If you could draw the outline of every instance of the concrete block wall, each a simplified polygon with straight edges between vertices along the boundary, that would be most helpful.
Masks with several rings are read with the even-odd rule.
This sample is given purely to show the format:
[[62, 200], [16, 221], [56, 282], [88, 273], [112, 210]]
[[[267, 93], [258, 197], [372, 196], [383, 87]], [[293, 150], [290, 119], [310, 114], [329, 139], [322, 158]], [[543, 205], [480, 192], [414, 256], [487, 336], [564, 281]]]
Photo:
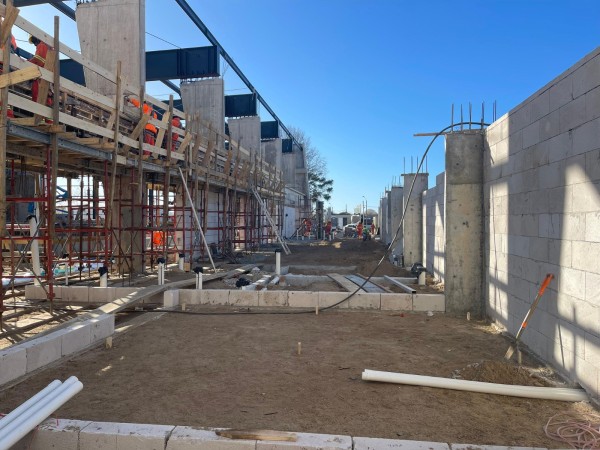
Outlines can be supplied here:
[[75, 322], [67, 327], [4, 349], [0, 350], [0, 386], [10, 382], [56, 361], [63, 357], [71, 355], [97, 344], [114, 333], [114, 315], [104, 314], [83, 321]]
[[487, 314], [515, 334], [546, 273], [556, 275], [523, 336], [523, 340], [533, 351], [580, 384], [598, 399], [600, 395], [600, 260], [596, 257], [600, 249], [600, 47], [495, 122], [487, 129], [484, 159], [484, 193], [486, 240], [485, 258]]
[[443, 282], [445, 271], [445, 257], [444, 259], [445, 248], [445, 171], [436, 177], [436, 185], [423, 193], [422, 199], [423, 207], [423, 234], [424, 238], [423, 247], [423, 264], [431, 275], [437, 280]]

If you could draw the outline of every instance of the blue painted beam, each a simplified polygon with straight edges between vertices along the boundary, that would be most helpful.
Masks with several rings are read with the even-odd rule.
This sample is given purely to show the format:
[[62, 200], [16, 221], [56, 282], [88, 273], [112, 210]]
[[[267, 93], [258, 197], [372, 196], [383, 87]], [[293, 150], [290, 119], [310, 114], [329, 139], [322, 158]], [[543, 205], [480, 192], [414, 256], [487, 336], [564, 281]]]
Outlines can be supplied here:
[[[146, 52], [146, 73], [147, 81], [160, 81], [174, 79], [213, 77], [219, 76], [218, 55], [214, 46], [198, 47], [193, 48]], [[61, 76], [79, 84], [85, 85], [83, 68], [79, 62], [64, 58], [61, 62]], [[179, 93], [177, 86], [168, 84], [169, 87]]]

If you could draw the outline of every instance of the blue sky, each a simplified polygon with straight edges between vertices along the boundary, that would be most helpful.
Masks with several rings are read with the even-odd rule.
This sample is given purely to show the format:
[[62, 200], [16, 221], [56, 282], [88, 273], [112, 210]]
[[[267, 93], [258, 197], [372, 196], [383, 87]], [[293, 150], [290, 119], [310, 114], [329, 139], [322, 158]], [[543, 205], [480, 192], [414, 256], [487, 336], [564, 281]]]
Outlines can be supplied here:
[[[366, 199], [370, 208], [377, 205], [385, 188], [404, 171], [404, 160], [409, 173], [411, 156], [415, 165], [428, 143], [428, 138], [414, 138], [413, 133], [438, 131], [450, 124], [450, 110], [473, 103], [475, 120], [480, 120], [481, 101], [486, 103], [486, 121], [491, 119], [493, 100], [497, 101], [498, 118], [600, 45], [600, 0], [490, 0], [486, 1], [318, 0], [187, 0], [284, 123], [303, 129], [327, 161], [329, 177], [335, 181], [331, 205], [335, 211], [352, 210]], [[206, 45], [207, 41], [173, 0], [146, 0], [146, 31], [180, 47]], [[24, 7], [21, 15], [46, 31], [53, 31], [53, 15], [61, 16], [61, 40], [78, 49], [76, 25], [49, 6]], [[431, 186], [443, 168], [443, 146], [441, 142], [432, 149], [428, 161]], [[244, 93], [242, 82], [229, 69], [225, 72], [226, 90], [229, 94]], [[147, 34], [147, 50], [174, 48], [169, 44]], [[159, 83], [152, 83], [148, 92], [167, 99], [170, 89]], [[265, 110], [262, 120], [270, 120]]]

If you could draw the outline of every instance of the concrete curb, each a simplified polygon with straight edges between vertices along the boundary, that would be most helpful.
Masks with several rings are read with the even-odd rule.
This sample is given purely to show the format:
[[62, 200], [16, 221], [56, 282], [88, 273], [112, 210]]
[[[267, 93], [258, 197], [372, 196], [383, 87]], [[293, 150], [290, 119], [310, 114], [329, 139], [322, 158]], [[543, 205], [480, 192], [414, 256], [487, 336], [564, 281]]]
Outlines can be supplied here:
[[64, 450], [192, 450], [200, 448], [208, 450], [392, 450], [400, 449], [407, 450], [547, 450], [543, 448], [495, 446], [463, 444], [373, 438], [307, 433], [296, 433], [297, 438], [296, 442], [288, 441], [235, 440], [218, 436], [215, 428], [202, 428], [183, 426], [98, 422], [56, 419], [48, 419], [14, 446], [12, 450], [42, 450], [54, 448]]

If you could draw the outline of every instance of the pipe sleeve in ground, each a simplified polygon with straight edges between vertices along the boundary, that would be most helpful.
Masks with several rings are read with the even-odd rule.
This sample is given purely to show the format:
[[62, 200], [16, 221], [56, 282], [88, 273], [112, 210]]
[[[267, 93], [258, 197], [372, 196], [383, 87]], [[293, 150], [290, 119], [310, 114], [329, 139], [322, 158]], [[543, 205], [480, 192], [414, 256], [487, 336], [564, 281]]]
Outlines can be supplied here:
[[516, 385], [509, 385], [463, 380], [399, 373], [378, 371], [365, 369], [362, 374], [362, 379], [366, 381], [374, 381], [401, 384], [466, 391], [520, 397], [564, 401], [587, 401], [588, 397], [585, 391], [581, 389], [560, 388], [548, 387], [536, 387]]

